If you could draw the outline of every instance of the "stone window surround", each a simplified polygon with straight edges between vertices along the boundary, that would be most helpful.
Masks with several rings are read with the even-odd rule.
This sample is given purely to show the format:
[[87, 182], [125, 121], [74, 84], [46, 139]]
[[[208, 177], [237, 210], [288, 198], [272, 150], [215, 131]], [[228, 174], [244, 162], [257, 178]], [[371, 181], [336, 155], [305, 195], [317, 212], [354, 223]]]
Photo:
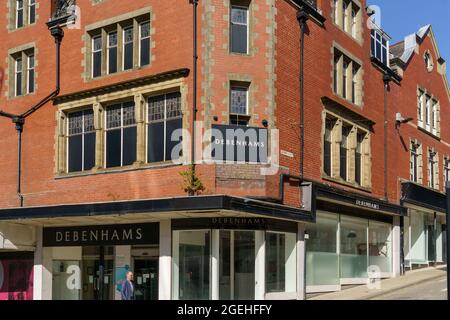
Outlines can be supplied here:
[[[8, 66], [8, 74], [7, 78], [5, 82], [7, 86], [7, 90], [5, 90], [5, 94], [9, 100], [17, 99], [23, 97], [35, 95], [37, 91], [38, 87], [37, 81], [38, 75], [37, 69], [38, 65], [38, 50], [34, 42], [17, 47], [8, 50], [7, 62]], [[19, 96], [15, 96], [15, 56], [21, 54], [22, 56], [23, 65], [26, 66], [28, 62], [27, 61], [27, 57], [32, 50], [34, 57], [34, 76], [35, 80], [34, 91], [31, 93], [27, 93], [28, 73], [26, 68], [22, 68], [23, 75], [22, 80], [22, 90], [23, 94]]]
[[[123, 74], [150, 67], [155, 59], [153, 52], [155, 45], [153, 38], [155, 31], [153, 27], [153, 22], [155, 18], [151, 7], [146, 7], [141, 9], [98, 22], [86, 26], [84, 35], [82, 36], [82, 40], [85, 46], [82, 50], [84, 57], [82, 64], [84, 71], [82, 75], [84, 82], [89, 82], [114, 76], [118, 74]], [[123, 62], [123, 35], [124, 23], [132, 21], [133, 26], [134, 37], [133, 41], [134, 45], [133, 51], [134, 59], [133, 57], [134, 64], [133, 68], [128, 70], [122, 70]], [[146, 21], [150, 21], [150, 64], [144, 66], [140, 66], [139, 51], [140, 45], [139, 32], [140, 23]], [[117, 30], [118, 65], [117, 72], [113, 74], [107, 74], [107, 37], [108, 31]], [[92, 41], [92, 36], [102, 34], [102, 76], [92, 78], [92, 57], [91, 53]]]
[[[431, 73], [433, 71], [434, 67], [434, 61], [432, 53], [431, 54], [430, 50], [426, 50], [423, 57], [424, 59], [425, 66], [428, 72]], [[428, 65], [426, 64], [427, 58], [428, 57], [430, 65]]]
[[[362, 46], [364, 42], [363, 35], [363, 8], [359, 0], [329, 0], [331, 4], [331, 8], [330, 13], [331, 17], [330, 21], [332, 21], [333, 25], [342, 31], [346, 35], [350, 38], [357, 42], [358, 44]], [[352, 5], [349, 5], [347, 9], [348, 13], [347, 13], [350, 19], [348, 19], [349, 23], [347, 27], [349, 32], [345, 31], [343, 25], [339, 22], [335, 22], [335, 1], [337, 2], [337, 7], [338, 11], [337, 14], [339, 17], [343, 17], [343, 1], [346, 1]], [[358, 12], [356, 16], [356, 37], [352, 36], [351, 19], [352, 6], [359, 8]]]
[[9, 33], [12, 32], [25, 29], [25, 28], [36, 25], [39, 18], [38, 11], [40, 7], [40, 1], [36, 0], [35, 6], [36, 12], [35, 18], [35, 22], [31, 24], [28, 23], [29, 19], [28, 18], [29, 11], [28, 13], [28, 6], [29, 0], [24, 0], [24, 26], [19, 28], [16, 28], [16, 0], [7, 0], [7, 8], [8, 6], [7, 15], [7, 20], [5, 21], [8, 21], [7, 28]]
[[[176, 165], [172, 161], [168, 161], [159, 163], [146, 163], [147, 153], [147, 128], [146, 130], [147, 100], [148, 97], [178, 90], [181, 94], [181, 106], [183, 117], [183, 129], [189, 128], [188, 118], [187, 85], [183, 79], [172, 80], [127, 90], [115, 92], [58, 105], [58, 110], [56, 113], [56, 119], [57, 123], [55, 135], [55, 178], [62, 178], [98, 174], [164, 167]], [[112, 104], [131, 100], [132, 98], [135, 102], [135, 113], [137, 129], [137, 150], [136, 161], [133, 165], [129, 166], [113, 168], [106, 168], [105, 164], [104, 135], [106, 107]], [[67, 166], [67, 114], [71, 112], [82, 110], [87, 108], [93, 108], [94, 114], [94, 125], [96, 133], [96, 142], [95, 167], [91, 170], [80, 172], [68, 173]], [[183, 150], [189, 150], [188, 144], [189, 140], [185, 137], [183, 140]], [[184, 153], [183, 157], [179, 162], [187, 163], [188, 154]]]
[[[331, 50], [331, 89], [333, 94], [359, 108], [362, 108], [364, 105], [364, 71], [363, 64], [361, 60], [357, 58], [342, 46], [335, 42], [334, 41]], [[337, 92], [335, 92], [334, 87], [334, 82], [336, 81], [334, 77], [335, 63], [335, 54], [337, 50], [341, 54], [341, 58], [339, 60], [337, 68], [337, 79], [343, 79], [342, 71], [343, 73], [343, 60], [344, 56], [352, 62], [348, 68], [347, 80], [351, 79], [350, 74], [352, 77], [352, 63], [356, 63], [359, 67], [357, 74], [356, 90], [355, 99], [355, 104], [349, 99], [343, 97], [343, 89], [342, 84], [338, 80], [337, 87]], [[347, 81], [347, 95], [351, 97], [352, 95], [352, 90], [351, 81]]]
[[[435, 137], [440, 138], [440, 104], [439, 99], [426, 89], [421, 86], [417, 86], [417, 100], [418, 105], [417, 110], [417, 125], [419, 129], [424, 131], [430, 134]], [[432, 123], [430, 123], [430, 130], [427, 129], [425, 121], [426, 101], [425, 97], [428, 95], [433, 103], [434, 100], [436, 103], [436, 115], [435, 113], [437, 128], [434, 128]], [[422, 111], [422, 120], [419, 119], [418, 111], [419, 107], [419, 100], [422, 93], [422, 104], [423, 108]], [[431, 106], [433, 109], [433, 104]], [[433, 112], [433, 110], [430, 111]], [[431, 122], [431, 117], [430, 120]]]
[[235, 85], [243, 87], [248, 87], [247, 100], [248, 100], [247, 111], [247, 115], [249, 119], [248, 124], [250, 126], [258, 126], [257, 122], [259, 115], [254, 113], [256, 106], [256, 98], [257, 88], [253, 81], [253, 77], [249, 75], [227, 74], [227, 81], [223, 85], [227, 93], [226, 98], [222, 101], [225, 106], [225, 110], [222, 114], [222, 116], [226, 117], [226, 124], [229, 124], [230, 118], [230, 110], [231, 104], [230, 97], [231, 87]]
[[[417, 164], [417, 182], [414, 183], [421, 184], [423, 183], [423, 147], [421, 142], [416, 139], [411, 139], [410, 142], [409, 146], [411, 147], [412, 143], [413, 144], [417, 145], [417, 157], [418, 155]], [[409, 153], [411, 157], [411, 152], [412, 150], [410, 148]], [[411, 171], [410, 174], [411, 176]]]
[[[257, 53], [257, 49], [254, 44], [257, 35], [254, 32], [254, 27], [257, 22], [255, 11], [259, 10], [258, 4], [255, 3], [255, 0], [224, 0], [224, 5], [227, 10], [227, 14], [224, 15], [224, 19], [227, 23], [226, 29], [224, 29], [223, 33], [226, 39], [226, 43], [222, 47], [227, 50], [228, 54], [232, 56], [249, 57], [254, 57]], [[232, 1], [234, 6], [248, 6], [248, 49], [246, 54], [231, 52], [230, 40], [231, 42], [231, 28], [230, 24], [231, 18], [231, 11]]]
[[[371, 134], [369, 129], [355, 124], [353, 121], [334, 112], [325, 109], [322, 115], [322, 119], [321, 160], [321, 170], [323, 179], [369, 192], [371, 192], [372, 184], [372, 179], [371, 168], [372, 164], [371, 143]], [[342, 127], [343, 123], [352, 127], [349, 137], [348, 171], [347, 173], [349, 181], [344, 181], [340, 176], [340, 145], [342, 137]], [[324, 153], [323, 155], [324, 146], [325, 126], [327, 118], [332, 118], [336, 120], [335, 126], [332, 131], [332, 139], [331, 154], [332, 158], [331, 163], [331, 169], [332, 175], [328, 176], [324, 170]], [[361, 162], [362, 166], [361, 175], [361, 186], [355, 182], [355, 171], [354, 162], [357, 140], [356, 142], [358, 132], [364, 132], [366, 135], [362, 147], [362, 157]]]
[[427, 180], [429, 180], [429, 174], [430, 170], [429, 164], [430, 156], [430, 152], [434, 152], [435, 153], [434, 164], [433, 180], [434, 183], [431, 187], [430, 182], [431, 181], [428, 181], [428, 187], [437, 190], [441, 189], [440, 188], [440, 181], [439, 160], [439, 153], [433, 147], [429, 147], [427, 150], [427, 171], [428, 175], [427, 176]]

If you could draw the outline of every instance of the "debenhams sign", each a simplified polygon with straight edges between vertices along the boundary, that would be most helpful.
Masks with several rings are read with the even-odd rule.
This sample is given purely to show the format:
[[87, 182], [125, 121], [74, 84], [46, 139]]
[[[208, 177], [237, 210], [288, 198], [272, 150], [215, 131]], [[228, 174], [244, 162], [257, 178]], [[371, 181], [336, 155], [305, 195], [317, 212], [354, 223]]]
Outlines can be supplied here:
[[159, 244], [159, 223], [149, 223], [147, 224], [117, 225], [87, 226], [71, 227], [44, 228], [43, 237], [43, 247], [49, 247], [80, 246], [109, 245], [124, 245], [147, 244]]

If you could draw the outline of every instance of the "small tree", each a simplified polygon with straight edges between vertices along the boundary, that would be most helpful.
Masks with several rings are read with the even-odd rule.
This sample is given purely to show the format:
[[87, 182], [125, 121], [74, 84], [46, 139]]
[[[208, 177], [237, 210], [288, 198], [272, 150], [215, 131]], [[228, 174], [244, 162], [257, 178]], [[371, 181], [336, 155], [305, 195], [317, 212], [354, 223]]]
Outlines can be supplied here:
[[184, 183], [183, 187], [184, 191], [188, 193], [189, 196], [196, 196], [201, 194], [201, 192], [205, 191], [205, 187], [200, 179], [196, 174], [195, 170], [195, 166], [191, 164], [188, 170], [180, 172], [180, 174], [183, 178], [184, 179]]

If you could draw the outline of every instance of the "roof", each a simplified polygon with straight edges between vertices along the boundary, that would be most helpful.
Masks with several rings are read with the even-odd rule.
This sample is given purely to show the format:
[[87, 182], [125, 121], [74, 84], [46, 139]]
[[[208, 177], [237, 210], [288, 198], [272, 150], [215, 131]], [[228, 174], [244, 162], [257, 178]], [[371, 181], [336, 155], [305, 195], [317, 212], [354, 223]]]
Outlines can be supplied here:
[[[429, 24], [422, 27], [416, 32], [405, 37], [403, 41], [397, 43], [390, 46], [391, 60], [391, 64], [398, 64], [401, 68], [406, 69], [408, 65], [415, 53], [416, 47], [421, 45], [427, 35], [431, 35], [431, 39], [436, 55], [436, 59], [438, 63], [443, 64], [445, 63], [445, 59], [441, 55], [438, 48], [435, 36], [432, 29], [432, 26]], [[444, 72], [442, 74], [445, 87], [446, 85], [449, 101], [450, 99], [450, 90], [448, 81], [447, 76], [444, 68]]]

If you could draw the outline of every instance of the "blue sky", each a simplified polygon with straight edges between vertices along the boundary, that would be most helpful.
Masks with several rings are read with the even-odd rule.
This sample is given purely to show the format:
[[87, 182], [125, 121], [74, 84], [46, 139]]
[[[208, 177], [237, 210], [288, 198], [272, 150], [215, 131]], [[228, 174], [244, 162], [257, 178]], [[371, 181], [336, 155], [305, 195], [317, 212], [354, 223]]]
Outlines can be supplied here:
[[392, 38], [391, 43], [395, 43], [401, 41], [404, 37], [418, 31], [423, 25], [431, 24], [435, 35], [441, 56], [447, 61], [447, 74], [450, 74], [450, 0], [368, 0], [368, 5], [378, 5], [381, 9], [381, 15], [382, 27]]

